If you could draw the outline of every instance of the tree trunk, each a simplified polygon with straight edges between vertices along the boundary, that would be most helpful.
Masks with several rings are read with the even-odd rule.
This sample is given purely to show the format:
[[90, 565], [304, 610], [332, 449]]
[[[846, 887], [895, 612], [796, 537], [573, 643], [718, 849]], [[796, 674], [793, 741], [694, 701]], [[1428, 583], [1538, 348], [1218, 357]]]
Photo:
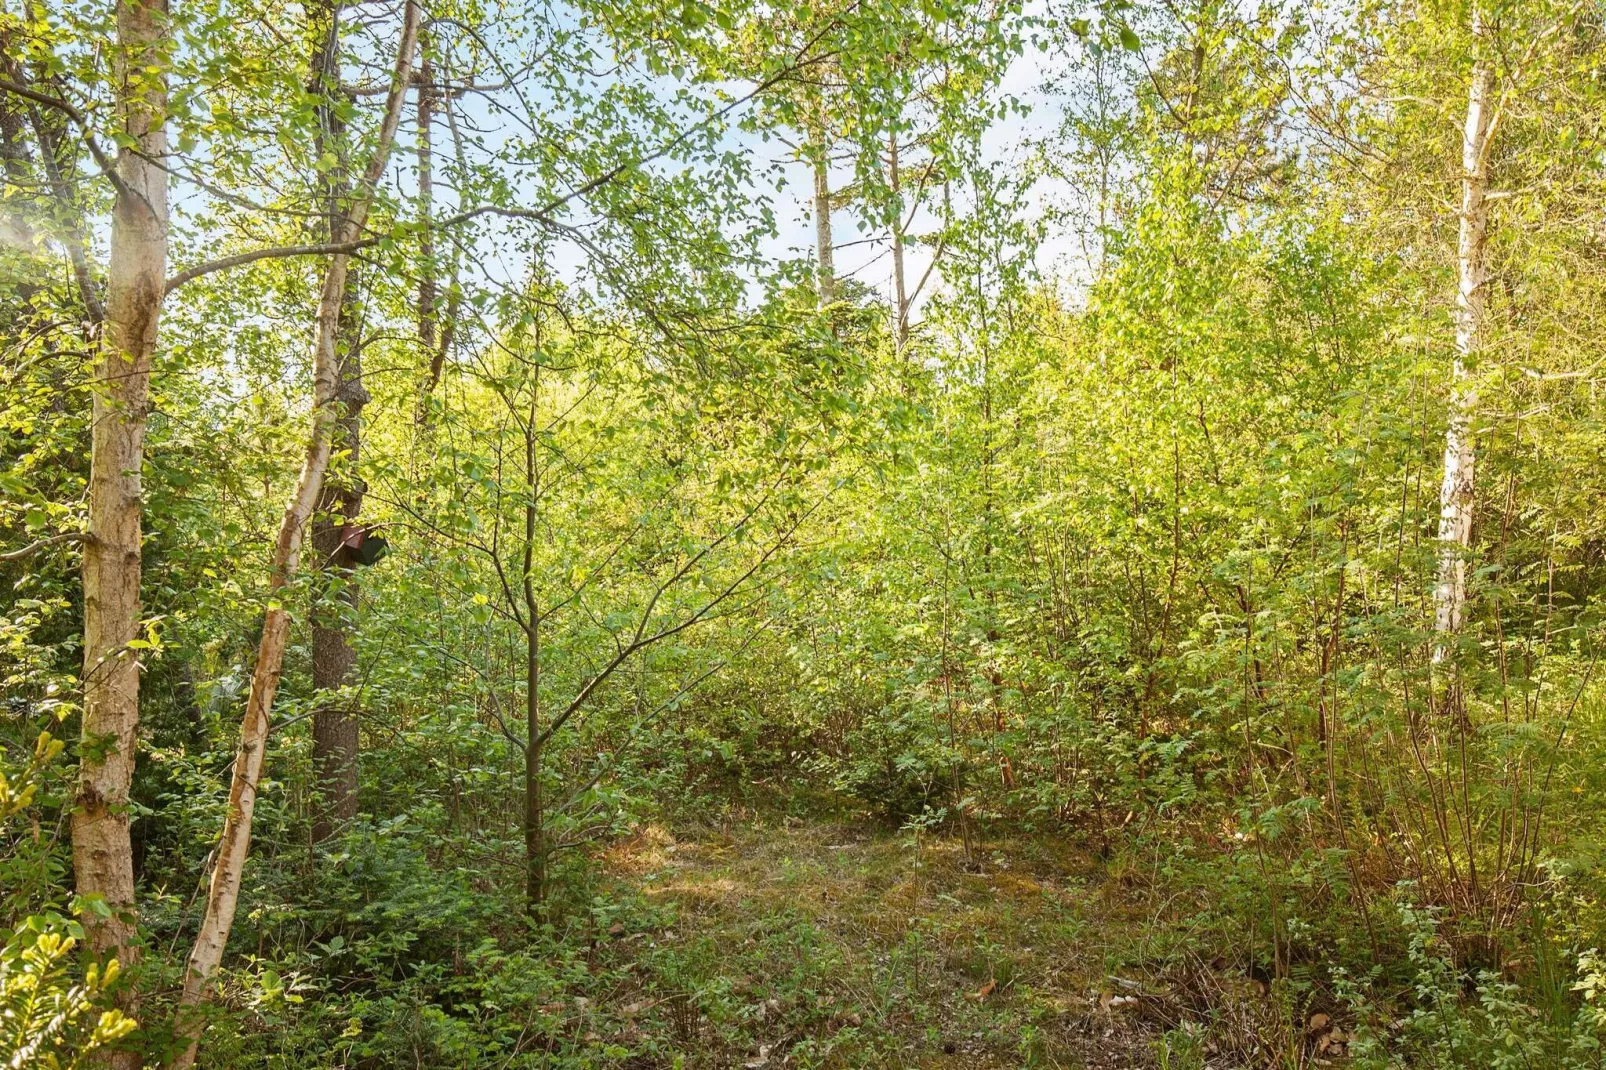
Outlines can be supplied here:
[[[419, 330], [421, 345], [429, 361], [418, 404], [417, 423], [421, 429], [427, 426], [431, 398], [440, 381], [446, 360], [452, 349], [461, 300], [461, 289], [457, 286], [460, 244], [452, 242], [451, 279], [443, 324], [439, 309], [438, 276], [432, 225], [433, 202], [432, 127], [436, 104], [441, 103], [452, 138], [455, 159], [461, 174], [467, 169], [461, 136], [449, 96], [432, 94], [429, 98], [427, 122], [423, 112], [424, 100], [420, 99], [420, 198], [424, 215], [425, 242], [422, 247], [425, 275], [420, 284]], [[433, 83], [433, 73], [425, 55], [424, 80], [427, 86]]]
[[894, 215], [892, 222], [892, 250], [894, 293], [894, 335], [896, 352], [901, 356], [907, 344], [909, 335], [909, 301], [906, 290], [904, 229], [899, 152], [897, 137], [895, 132], [889, 139], [889, 184], [893, 195]]
[[119, 150], [107, 273], [107, 295], [93, 402], [87, 533], [83, 555], [84, 659], [81, 757], [71, 824], [77, 894], [100, 897], [110, 909], [108, 917], [86, 910], [82, 918], [88, 947], [97, 957], [115, 956], [126, 969], [135, 959], [136, 908], [128, 807], [135, 759], [139, 713], [139, 657], [128, 645], [139, 638], [142, 510], [141, 478], [150, 368], [164, 288], [168, 225], [165, 130], [167, 17], [165, 0], [127, 0], [117, 5], [119, 125], [134, 142]]
[[544, 749], [539, 737], [538, 721], [530, 720], [527, 724], [527, 744], [525, 750], [525, 807], [523, 822], [526, 856], [526, 907], [528, 915], [538, 919], [542, 917], [545, 907], [547, 849], [544, 834], [544, 802], [541, 783]]
[[[174, 1030], [187, 1044], [173, 1065], [186, 1068], [193, 1065], [204, 1020], [197, 1008], [223, 955], [231, 928], [249, 845], [256, 792], [262, 768], [272, 706], [282, 671], [290, 620], [281, 593], [296, 573], [303, 533], [319, 499], [339, 413], [339, 355], [337, 347], [350, 255], [334, 254], [328, 263], [318, 306], [314, 350], [314, 400], [308, 446], [296, 489], [281, 522], [272, 561], [270, 597], [233, 771], [229, 801], [208, 894], [206, 911], [187, 964]], [[418, 0], [407, 0], [394, 71], [378, 141], [362, 180], [341, 223], [339, 241], [354, 240], [362, 230], [394, 138], [411, 72], [420, 16]]]
[[[1474, 518], [1476, 449], [1471, 422], [1478, 402], [1470, 371], [1481, 347], [1485, 304], [1488, 155], [1495, 72], [1481, 53], [1472, 71], [1462, 145], [1462, 198], [1459, 216], [1458, 285], [1455, 319], [1456, 346], [1444, 455], [1439, 534], [1441, 552], [1435, 598], [1437, 637], [1432, 658], [1436, 664], [1448, 656], [1451, 638], [1463, 625], [1467, 595], [1467, 560]], [[1482, 23], [1475, 7], [1473, 15], [1473, 36], [1481, 50]]]
[[815, 147], [818, 154], [813, 162], [814, 176], [814, 208], [817, 250], [817, 288], [819, 307], [823, 309], [835, 302], [834, 243], [831, 214], [831, 197], [829, 179], [829, 152], [825, 137], [821, 134], [815, 137]]
[[[22, 138], [29, 103], [9, 93], [0, 93], [0, 162], [11, 185], [18, 189], [26, 189], [31, 183], [29, 154]], [[0, 239], [17, 248], [33, 250], [35, 238], [34, 231], [19, 201], [0, 223]], [[21, 83], [19, 65], [12, 58], [15, 46], [5, 27], [0, 27], [0, 68], [10, 80]], [[31, 290], [23, 296], [31, 296]]]
[[313, 644], [312, 673], [314, 690], [326, 696], [314, 712], [312, 760], [319, 801], [312, 828], [312, 842], [320, 844], [358, 813], [359, 710], [354, 702], [344, 696], [326, 697], [350, 684], [357, 657], [347, 637], [360, 595], [355, 570], [345, 564], [341, 550], [342, 527], [358, 520], [364, 495], [357, 473], [360, 451], [361, 411], [370, 398], [362, 384], [360, 344], [355, 303], [350, 294], [357, 284], [352, 274], [338, 332], [343, 353], [337, 391], [339, 416], [335, 426], [333, 450], [346, 456], [343, 478], [326, 480], [313, 527], [313, 544], [318, 565], [326, 573], [323, 596], [312, 617]]
[[525, 606], [526, 674], [525, 808], [523, 818], [526, 855], [526, 905], [529, 916], [539, 919], [544, 915], [548, 850], [544, 834], [544, 801], [542, 787], [544, 740], [540, 720], [540, 651], [541, 607], [533, 579], [534, 554], [541, 486], [537, 452], [537, 421], [539, 416], [540, 368], [538, 364], [534, 371], [531, 397], [524, 430], [524, 471], [528, 496], [524, 509], [524, 519], [521, 590]]
[[[314, 688], [322, 698], [314, 712], [312, 761], [318, 800], [311, 831], [312, 842], [320, 844], [357, 813], [358, 710], [343, 697], [329, 697], [349, 684], [356, 657], [346, 635], [359, 597], [354, 570], [345, 566], [341, 552], [342, 526], [357, 519], [363, 498], [356, 472], [360, 450], [360, 412], [369, 399], [362, 383], [356, 272], [349, 270], [336, 338], [339, 363], [334, 451], [348, 457], [344, 481], [326, 479], [314, 517], [312, 537], [317, 566], [325, 576], [312, 615]], [[334, 106], [340, 79], [340, 2], [333, 0], [328, 13], [329, 28], [313, 59], [313, 90], [320, 95], [320, 154], [333, 150], [341, 163], [329, 171], [326, 186], [326, 234], [331, 241], [341, 226], [343, 200], [350, 194], [349, 161], [343, 141], [345, 130]]]
[[[30, 120], [40, 151], [41, 162], [50, 190], [63, 216], [70, 221], [65, 224], [67, 249], [80, 296], [90, 321], [98, 326], [106, 320], [106, 309], [97, 292], [89, 260], [89, 245], [82, 221], [83, 214], [76, 195], [74, 184], [63, 169], [64, 158], [71, 158], [62, 150], [63, 132], [53, 128], [47, 116], [37, 106], [29, 105]], [[22, 82], [19, 69], [13, 69], [13, 77]], [[165, 202], [161, 209], [165, 217]]]
[[420, 84], [417, 91], [417, 154], [420, 237], [420, 268], [417, 303], [418, 337], [421, 352], [427, 362], [425, 382], [419, 398], [415, 422], [421, 427], [427, 422], [429, 397], [439, 380], [444, 359], [444, 350], [437, 350], [438, 312], [438, 290], [434, 238], [432, 227], [433, 193], [433, 157], [432, 134], [434, 101], [433, 70], [428, 54], [428, 37], [421, 34]]

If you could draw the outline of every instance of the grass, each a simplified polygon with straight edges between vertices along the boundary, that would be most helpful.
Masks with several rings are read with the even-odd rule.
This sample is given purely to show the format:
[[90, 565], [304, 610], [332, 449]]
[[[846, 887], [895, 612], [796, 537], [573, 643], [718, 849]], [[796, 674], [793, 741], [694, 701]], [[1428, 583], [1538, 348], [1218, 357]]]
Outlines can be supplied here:
[[867, 819], [809, 818], [737, 808], [716, 825], [654, 826], [608, 848], [598, 860], [610, 900], [638, 903], [631, 920], [596, 935], [599, 966], [624, 980], [587, 1012], [591, 1041], [620, 1052], [619, 1065], [710, 1067], [1180, 1067], [1204, 1065], [1203, 1031], [1127, 967], [1140, 957], [1153, 916], [1133, 894], [1086, 855], [1052, 838], [993, 840], [970, 851], [954, 837], [895, 831]]

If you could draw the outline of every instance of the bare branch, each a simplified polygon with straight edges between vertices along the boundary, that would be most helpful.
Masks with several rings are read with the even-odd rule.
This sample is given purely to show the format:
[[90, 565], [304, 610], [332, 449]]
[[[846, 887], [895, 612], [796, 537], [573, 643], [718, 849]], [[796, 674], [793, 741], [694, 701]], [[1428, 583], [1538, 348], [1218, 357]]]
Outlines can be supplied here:
[[84, 532], [69, 532], [39, 539], [28, 545], [17, 550], [0, 553], [0, 562], [19, 560], [49, 546], [72, 542], [84, 542], [90, 539], [89, 534]]

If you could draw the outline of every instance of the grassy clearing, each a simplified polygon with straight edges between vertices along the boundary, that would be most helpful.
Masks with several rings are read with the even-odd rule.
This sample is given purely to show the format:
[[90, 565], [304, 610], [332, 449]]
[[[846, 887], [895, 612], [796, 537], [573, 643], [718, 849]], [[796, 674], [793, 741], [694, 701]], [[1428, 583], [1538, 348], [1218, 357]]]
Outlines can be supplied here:
[[569, 1028], [628, 1066], [857, 1067], [1173, 1067], [1240, 1064], [1235, 1055], [1257, 1058], [1255, 1033], [1275, 1017], [1250, 984], [1186, 982], [1141, 966], [1150, 953], [1156, 905], [1083, 853], [1050, 838], [994, 840], [969, 849], [957, 838], [895, 831], [871, 822], [734, 809], [717, 825], [652, 826], [607, 850], [600, 859], [611, 899], [635, 906], [595, 935], [594, 966], [619, 980], [595, 1005], [570, 1006]]

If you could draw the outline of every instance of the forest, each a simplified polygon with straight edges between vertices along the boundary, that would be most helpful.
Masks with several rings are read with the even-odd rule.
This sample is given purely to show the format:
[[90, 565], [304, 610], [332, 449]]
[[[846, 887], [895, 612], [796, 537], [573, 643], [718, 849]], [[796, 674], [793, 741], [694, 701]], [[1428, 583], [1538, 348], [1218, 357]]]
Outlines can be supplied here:
[[1606, 97], [1606, 6], [1581, 0], [0, 0], [0, 1062], [7, 1068], [1265, 1068], [1580, 1070], [1606, 1062]]

